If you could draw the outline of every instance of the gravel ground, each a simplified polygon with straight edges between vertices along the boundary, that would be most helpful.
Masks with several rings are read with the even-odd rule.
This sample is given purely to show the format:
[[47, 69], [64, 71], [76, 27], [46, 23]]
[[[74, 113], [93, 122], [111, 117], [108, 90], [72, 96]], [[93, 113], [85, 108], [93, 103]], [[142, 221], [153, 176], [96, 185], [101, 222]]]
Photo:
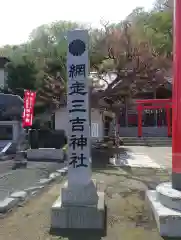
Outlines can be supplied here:
[[0, 200], [2, 200], [10, 194], [15, 191], [23, 190], [23, 189], [31, 187], [36, 185], [38, 181], [42, 178], [48, 178], [48, 177], [50, 173], [55, 171], [64, 167], [66, 165], [63, 163], [41, 162], [29, 162], [27, 166], [27, 168], [12, 170], [13, 162], [14, 161], [7, 161], [5, 162], [1, 162], [2, 168], [0, 172], [1, 176], [0, 177]]
[[7, 173], [7, 172], [11, 171], [14, 163], [13, 160], [6, 160], [8, 161], [4, 161], [0, 162], [0, 175], [3, 174]]
[[[150, 217], [150, 213], [148, 207], [145, 202], [145, 190], [150, 189], [155, 189], [156, 185], [163, 181], [168, 181], [169, 179], [168, 173], [162, 170], [146, 169], [138, 169], [129, 168], [119, 169], [109, 165], [108, 158], [109, 153], [99, 151], [96, 155], [99, 157], [93, 159], [93, 178], [95, 178], [99, 184], [99, 188], [105, 190], [108, 209], [108, 214], [107, 218], [108, 226], [107, 236], [102, 239], [107, 240], [117, 240], [121, 239], [130, 240], [159, 240], [163, 239], [159, 235], [156, 228], [155, 223]], [[56, 184], [46, 192], [43, 193], [39, 196], [33, 199], [22, 208], [20, 208], [4, 219], [0, 219], [0, 240], [53, 240], [64, 239], [62, 238], [49, 235], [50, 221], [50, 211], [52, 204], [58, 196], [62, 183], [59, 184]]]

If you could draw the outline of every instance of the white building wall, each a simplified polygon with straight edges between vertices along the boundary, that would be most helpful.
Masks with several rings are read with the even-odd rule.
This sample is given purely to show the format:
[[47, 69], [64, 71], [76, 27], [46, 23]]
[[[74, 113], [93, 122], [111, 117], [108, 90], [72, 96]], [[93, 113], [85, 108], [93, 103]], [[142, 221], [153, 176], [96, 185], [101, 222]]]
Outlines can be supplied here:
[[[104, 131], [103, 119], [102, 115], [98, 109], [92, 109], [91, 112], [91, 119], [92, 135], [94, 140], [99, 139], [99, 140], [103, 139]], [[96, 131], [93, 128], [97, 125], [96, 129], [98, 130]], [[98, 132], [97, 135], [95, 132]], [[94, 136], [98, 135], [97, 136], [97, 137]]]
[[55, 130], [63, 130], [67, 131], [68, 119], [67, 111], [66, 108], [62, 108], [58, 110], [55, 113]]

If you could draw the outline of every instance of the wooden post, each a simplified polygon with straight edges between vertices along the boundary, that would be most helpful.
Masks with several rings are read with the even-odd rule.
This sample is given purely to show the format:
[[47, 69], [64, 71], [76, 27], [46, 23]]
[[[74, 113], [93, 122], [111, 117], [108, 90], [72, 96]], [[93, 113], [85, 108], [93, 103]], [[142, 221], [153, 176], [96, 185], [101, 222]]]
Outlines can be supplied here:
[[166, 111], [166, 117], [167, 125], [168, 137], [172, 136], [171, 135], [171, 127], [170, 114], [170, 106], [168, 105], [165, 107]]
[[181, 31], [180, 23], [181, 25], [181, 1], [179, 0], [175, 0], [175, 5], [174, 12], [175, 10], [174, 19], [174, 55], [173, 53], [174, 59], [174, 72], [173, 91], [172, 96], [173, 100], [172, 121], [172, 129], [173, 127], [172, 136], [172, 184], [173, 188], [180, 190], [181, 190], [181, 136], [181, 126], [180, 122], [181, 118], [181, 68]]
[[137, 106], [138, 116], [138, 137], [142, 137], [142, 106], [140, 105]]

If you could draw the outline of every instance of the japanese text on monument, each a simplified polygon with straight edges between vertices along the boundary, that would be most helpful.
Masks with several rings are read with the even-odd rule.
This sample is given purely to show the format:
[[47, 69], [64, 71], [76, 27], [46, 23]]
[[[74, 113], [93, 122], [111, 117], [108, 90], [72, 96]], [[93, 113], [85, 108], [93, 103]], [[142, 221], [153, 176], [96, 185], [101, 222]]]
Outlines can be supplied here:
[[[87, 67], [88, 62], [85, 61], [83, 57], [79, 56], [77, 51], [76, 53], [76, 57], [78, 60], [78, 64], [74, 64], [74, 58], [69, 58], [67, 71], [68, 75], [68, 105], [69, 123], [68, 140], [69, 148], [68, 152], [69, 166], [75, 169], [77, 168], [84, 167], [84, 168], [88, 167], [89, 155], [89, 119], [88, 98]], [[73, 43], [69, 43], [69, 50], [71, 45]], [[75, 49], [71, 49], [73, 51]], [[70, 55], [70, 49], [69, 53]]]

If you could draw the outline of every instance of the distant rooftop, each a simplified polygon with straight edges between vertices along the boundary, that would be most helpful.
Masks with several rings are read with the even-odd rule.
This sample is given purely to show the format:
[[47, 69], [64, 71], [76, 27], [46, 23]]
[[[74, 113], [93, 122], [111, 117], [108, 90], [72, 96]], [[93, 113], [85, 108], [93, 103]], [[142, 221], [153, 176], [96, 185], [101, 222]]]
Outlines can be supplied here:
[[0, 93], [0, 106], [5, 106], [6, 108], [9, 107], [16, 106], [20, 108], [23, 106], [23, 99], [19, 96], [18, 95], [6, 94]]

